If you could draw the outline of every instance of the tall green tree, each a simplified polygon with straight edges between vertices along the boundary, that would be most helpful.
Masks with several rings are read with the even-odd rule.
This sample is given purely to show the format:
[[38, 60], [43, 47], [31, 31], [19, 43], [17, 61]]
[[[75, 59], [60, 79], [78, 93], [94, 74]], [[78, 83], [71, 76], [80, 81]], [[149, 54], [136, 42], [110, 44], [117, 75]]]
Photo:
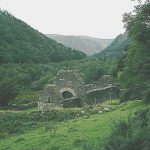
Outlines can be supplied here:
[[143, 3], [139, 0], [139, 5], [135, 7], [135, 9], [133, 13], [125, 14], [124, 17], [125, 26], [128, 33], [128, 36], [132, 39], [132, 43], [128, 49], [126, 58], [125, 63], [125, 67], [123, 71], [119, 72], [118, 77], [125, 92], [126, 98], [124, 99], [142, 99], [144, 96], [146, 92], [150, 87], [150, 1], [148, 0]]

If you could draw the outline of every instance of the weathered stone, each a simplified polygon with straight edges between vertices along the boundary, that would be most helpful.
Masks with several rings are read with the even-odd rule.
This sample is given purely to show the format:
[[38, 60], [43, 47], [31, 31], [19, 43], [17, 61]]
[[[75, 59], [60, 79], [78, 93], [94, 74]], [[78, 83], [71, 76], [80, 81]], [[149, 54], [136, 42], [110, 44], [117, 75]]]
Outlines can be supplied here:
[[82, 78], [77, 70], [61, 70], [53, 80], [53, 84], [46, 84], [41, 95], [39, 99], [38, 108], [41, 110], [46, 109], [50, 109], [55, 108], [60, 106], [69, 107], [82, 107], [83, 103], [91, 104], [95, 104], [115, 96], [113, 96], [114, 90], [116, 87], [112, 85], [112, 79], [110, 76], [106, 75], [101, 78], [97, 83], [86, 85], [85, 84]]
[[[64, 102], [66, 106], [67, 101], [70, 106], [73, 102], [73, 106], [75, 106], [74, 99], [78, 99], [76, 100], [82, 99], [85, 95], [85, 84], [78, 71], [74, 70], [61, 70], [57, 75], [54, 80], [53, 83], [53, 85], [48, 85], [50, 84], [45, 85], [44, 90], [43, 88], [43, 93], [39, 99], [39, 109], [47, 109], [51, 108], [51, 104], [50, 106], [49, 103], [52, 103], [57, 106], [63, 106], [63, 102]], [[82, 101], [80, 104], [81, 105]]]
[[111, 110], [108, 108], [104, 108], [103, 111], [108, 112]]
[[97, 113], [103, 113], [103, 111], [101, 110]]

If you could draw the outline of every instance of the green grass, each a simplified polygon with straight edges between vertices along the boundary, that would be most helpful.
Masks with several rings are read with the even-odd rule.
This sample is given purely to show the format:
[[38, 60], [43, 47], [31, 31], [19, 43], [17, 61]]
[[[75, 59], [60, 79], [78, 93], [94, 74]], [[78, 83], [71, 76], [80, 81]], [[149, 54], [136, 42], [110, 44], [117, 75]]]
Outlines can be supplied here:
[[118, 105], [117, 104], [117, 108], [113, 111], [100, 114], [91, 115], [88, 119], [84, 119], [83, 117], [79, 117], [78, 119], [73, 119], [68, 122], [63, 122], [57, 123], [58, 128], [55, 136], [51, 137], [49, 132], [45, 132], [43, 127], [37, 128], [36, 130], [28, 132], [27, 133], [9, 137], [5, 139], [0, 141], [0, 150], [5, 150], [3, 149], [12, 150], [78, 150], [82, 149], [83, 144], [91, 144], [95, 142], [98, 139], [99, 142], [102, 147], [106, 140], [106, 139], [109, 135], [111, 131], [112, 124], [112, 120], [120, 119], [122, 118], [126, 118], [140, 108], [149, 107], [141, 101], [136, 101], [132, 102], [133, 101]]
[[33, 107], [33, 108], [23, 110], [23, 112], [28, 112], [29, 113], [34, 111], [38, 111], [38, 108], [37, 107]]

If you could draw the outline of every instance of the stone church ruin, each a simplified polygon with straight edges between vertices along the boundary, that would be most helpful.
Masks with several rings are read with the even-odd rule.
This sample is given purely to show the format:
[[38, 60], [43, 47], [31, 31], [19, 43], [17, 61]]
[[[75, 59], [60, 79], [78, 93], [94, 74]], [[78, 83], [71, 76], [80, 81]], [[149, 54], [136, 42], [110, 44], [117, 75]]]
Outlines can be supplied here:
[[118, 91], [117, 87], [113, 85], [112, 78], [108, 75], [103, 76], [100, 81], [97, 82], [92, 84], [86, 85], [83, 80], [80, 74], [77, 70], [61, 70], [56, 76], [53, 81], [53, 84], [46, 84], [39, 99], [38, 106], [39, 110], [55, 108], [60, 106], [67, 107], [81, 107], [85, 104], [90, 104], [99, 103], [107, 99], [114, 98], [118, 97]]

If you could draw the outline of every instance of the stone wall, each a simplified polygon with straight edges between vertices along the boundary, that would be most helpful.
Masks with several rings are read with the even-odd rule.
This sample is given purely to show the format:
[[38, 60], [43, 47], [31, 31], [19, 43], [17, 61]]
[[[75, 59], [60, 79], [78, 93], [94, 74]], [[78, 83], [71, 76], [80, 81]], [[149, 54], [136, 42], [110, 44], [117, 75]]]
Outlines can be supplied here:
[[85, 85], [83, 80], [80, 75], [78, 71], [74, 70], [63, 70], [58, 73], [56, 78], [53, 83], [54, 83], [54, 86], [55, 84], [57, 89], [59, 92], [59, 98], [62, 99], [63, 99], [62, 94], [63, 92], [67, 91], [71, 93], [72, 93], [73, 96], [82, 97], [84, 95], [85, 91]]
[[118, 98], [119, 94], [119, 90], [120, 91], [117, 87], [113, 86], [109, 86], [109, 87], [102, 88], [91, 90], [86, 92], [87, 99], [87, 103], [91, 105], [94, 104], [101, 103], [106, 100], [109, 100]]
[[94, 82], [91, 84], [85, 85], [86, 91], [94, 90], [95, 89], [108, 87], [114, 84], [113, 82], [114, 82], [112, 77], [109, 75], [105, 75], [103, 76], [99, 79], [99, 80]]
[[85, 103], [90, 104], [99, 103], [105, 100], [113, 98], [117, 98], [119, 94], [118, 89], [114, 86], [113, 85], [113, 79], [108, 75], [103, 76], [99, 81], [92, 84], [86, 85], [85, 84], [82, 78], [77, 70], [61, 70], [57, 75], [54, 80], [52, 85], [49, 84], [45, 85], [45, 86], [39, 100], [38, 106], [40, 110], [47, 109], [49, 109], [61, 106], [68, 107], [81, 107]]
[[[85, 84], [83, 80], [78, 71], [74, 70], [61, 70], [57, 75], [54, 80], [53, 83], [53, 85], [45, 85], [44, 89], [43, 90], [42, 94], [39, 99], [39, 109], [50, 109], [52, 105], [52, 107], [66, 105], [67, 107], [67, 101], [68, 103], [69, 104], [73, 103], [73, 106], [78, 105], [74, 101], [74, 99], [83, 100], [83, 97], [85, 97]], [[66, 98], [65, 99], [63, 95], [68, 93], [69, 94], [70, 92], [70, 96], [72, 95], [72, 97], [68, 97]], [[81, 101], [79, 105], [80, 105], [82, 103]]]

